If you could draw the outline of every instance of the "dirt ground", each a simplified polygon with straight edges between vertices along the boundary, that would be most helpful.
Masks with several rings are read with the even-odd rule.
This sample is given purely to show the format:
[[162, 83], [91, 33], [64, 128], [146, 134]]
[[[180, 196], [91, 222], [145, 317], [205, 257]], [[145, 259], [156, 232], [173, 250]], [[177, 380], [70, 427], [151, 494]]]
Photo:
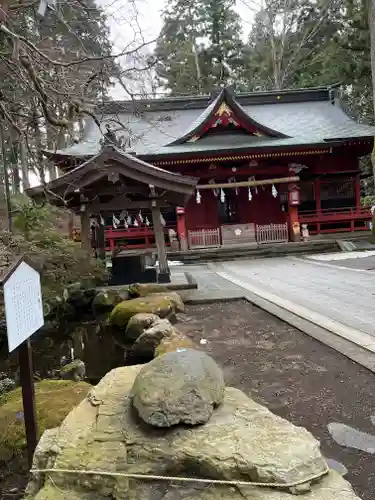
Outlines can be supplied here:
[[327, 425], [333, 422], [343, 423], [375, 436], [375, 428], [370, 417], [375, 415], [375, 375], [339, 353], [254, 306], [242, 300], [187, 307], [185, 321], [180, 328], [198, 343], [203, 337], [208, 343], [200, 346], [222, 366], [227, 384], [242, 390], [276, 414], [297, 425], [305, 427], [320, 441], [323, 456], [343, 463], [349, 472], [346, 476], [362, 500], [374, 500], [375, 480], [374, 454], [338, 445], [328, 432]]
[[[214, 357], [223, 369], [227, 385], [239, 388], [278, 415], [298, 425], [305, 427], [319, 439], [324, 456], [344, 464], [349, 471], [346, 477], [352, 484], [357, 494], [364, 500], [374, 500], [375, 478], [374, 455], [338, 445], [331, 437], [327, 429], [328, 424], [334, 422], [342, 423], [375, 436], [375, 427], [370, 418], [375, 415], [375, 375], [333, 350], [243, 300], [238, 301], [189, 306], [178, 327], [199, 343], [202, 338], [207, 340], [207, 344], [199, 344], [201, 348]], [[22, 498], [22, 491], [25, 481], [25, 464], [24, 460], [7, 463], [7, 468], [0, 468], [0, 500], [17, 500]]]

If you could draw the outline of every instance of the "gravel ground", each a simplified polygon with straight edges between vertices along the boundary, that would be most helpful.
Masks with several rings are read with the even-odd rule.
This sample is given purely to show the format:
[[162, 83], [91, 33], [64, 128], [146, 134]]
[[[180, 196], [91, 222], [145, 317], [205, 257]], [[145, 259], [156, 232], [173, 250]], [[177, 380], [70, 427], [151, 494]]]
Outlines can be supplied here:
[[322, 452], [326, 458], [333, 459], [344, 465], [349, 471], [346, 477], [352, 484], [357, 494], [364, 500], [374, 500], [375, 483], [374, 448], [371, 453], [339, 445], [330, 435], [327, 426], [333, 423], [341, 423], [353, 427], [353, 433], [349, 435], [359, 447], [361, 439], [357, 439], [355, 429], [375, 436], [375, 375], [344, 356], [247, 302], [241, 301], [226, 302], [187, 307], [185, 322], [179, 327], [197, 342], [203, 337], [208, 343], [200, 346], [223, 367], [226, 383], [242, 390], [278, 415], [298, 425], [307, 428], [321, 443]]

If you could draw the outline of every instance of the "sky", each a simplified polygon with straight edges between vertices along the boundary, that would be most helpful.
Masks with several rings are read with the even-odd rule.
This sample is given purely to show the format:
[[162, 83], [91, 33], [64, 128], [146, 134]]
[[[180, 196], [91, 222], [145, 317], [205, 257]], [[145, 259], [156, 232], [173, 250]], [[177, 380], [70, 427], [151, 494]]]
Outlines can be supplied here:
[[[161, 12], [167, 0], [97, 0], [99, 4], [107, 14], [111, 40], [114, 45], [114, 52], [120, 52], [125, 49], [136, 39], [138, 44], [142, 41], [149, 42], [156, 39], [162, 27], [162, 23]], [[261, 0], [236, 0], [236, 9], [242, 20], [244, 39], [246, 39], [251, 27], [255, 13], [260, 7]], [[118, 84], [111, 93], [113, 98], [119, 100], [129, 98]]]

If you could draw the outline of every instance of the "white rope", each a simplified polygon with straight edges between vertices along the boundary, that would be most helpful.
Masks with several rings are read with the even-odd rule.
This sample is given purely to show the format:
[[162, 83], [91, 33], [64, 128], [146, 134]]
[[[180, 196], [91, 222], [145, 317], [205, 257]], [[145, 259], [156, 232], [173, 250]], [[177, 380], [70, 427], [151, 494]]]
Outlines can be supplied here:
[[254, 482], [234, 480], [223, 480], [200, 478], [185, 477], [165, 476], [154, 475], [105, 471], [97, 470], [93, 470], [55, 469], [31, 469], [31, 474], [46, 473], [76, 474], [83, 475], [90, 475], [119, 477], [123, 477], [131, 479], [137, 479], [178, 482], [215, 484], [218, 485], [243, 486], [265, 487], [272, 488], [285, 488], [285, 489], [297, 486], [320, 479], [324, 475], [328, 474], [329, 468], [327, 467], [324, 471], [303, 479], [290, 483], [270, 483]]

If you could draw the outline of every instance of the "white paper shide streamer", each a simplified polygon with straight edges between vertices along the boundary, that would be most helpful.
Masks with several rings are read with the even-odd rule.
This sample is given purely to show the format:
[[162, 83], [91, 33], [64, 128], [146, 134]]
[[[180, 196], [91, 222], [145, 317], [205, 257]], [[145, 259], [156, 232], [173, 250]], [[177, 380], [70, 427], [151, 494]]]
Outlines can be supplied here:
[[220, 199], [221, 203], [224, 203], [225, 201], [225, 193], [223, 189], [221, 189], [220, 192]]
[[278, 193], [274, 185], [272, 185], [272, 195], [275, 199], [278, 195]]
[[252, 199], [252, 195], [250, 186], [249, 185], [248, 192], [248, 200], [251, 201]]
[[162, 214], [160, 214], [160, 220], [162, 225], [165, 226], [166, 224], [166, 222]]
[[201, 195], [199, 190], [197, 190], [196, 193], [196, 200], [197, 204], [200, 204], [201, 202]]
[[118, 229], [117, 228], [120, 224], [121, 221], [114, 215], [116, 214], [113, 214], [112, 217], [112, 225], [114, 229]]

